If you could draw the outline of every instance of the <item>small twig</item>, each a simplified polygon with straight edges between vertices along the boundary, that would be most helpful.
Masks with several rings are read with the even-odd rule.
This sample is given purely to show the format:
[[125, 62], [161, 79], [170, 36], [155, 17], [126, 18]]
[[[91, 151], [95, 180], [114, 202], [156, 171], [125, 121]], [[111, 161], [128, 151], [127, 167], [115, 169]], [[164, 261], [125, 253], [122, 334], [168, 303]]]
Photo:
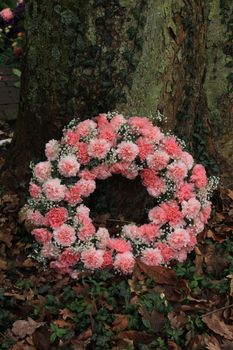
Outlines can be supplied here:
[[233, 307], [233, 304], [232, 304], [225, 306], [218, 309], [213, 310], [201, 316], [204, 317], [202, 316], [207, 316], [217, 312], [220, 311], [222, 311], [229, 308]]

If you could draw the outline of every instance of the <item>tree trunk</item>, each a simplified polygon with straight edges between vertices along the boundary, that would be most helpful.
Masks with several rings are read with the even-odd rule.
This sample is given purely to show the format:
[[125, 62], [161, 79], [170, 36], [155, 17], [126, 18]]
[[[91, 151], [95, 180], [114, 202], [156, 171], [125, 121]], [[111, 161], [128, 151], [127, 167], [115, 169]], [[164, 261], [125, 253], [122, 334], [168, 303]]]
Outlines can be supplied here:
[[212, 174], [218, 172], [219, 165], [223, 182], [230, 187], [233, 167], [233, 129], [232, 125], [233, 111], [232, 97], [233, 85], [233, 72], [232, 22], [233, 4], [231, 0], [138, 0], [69, 0], [65, 1], [29, 0], [26, 6], [26, 20], [27, 42], [24, 59], [19, 114], [15, 133], [3, 174], [9, 174], [9, 168], [16, 179], [20, 181], [28, 174], [28, 165], [31, 160], [41, 159], [45, 142], [50, 139], [60, 137], [62, 127], [74, 116], [83, 119], [104, 112], [117, 110], [128, 115], [154, 116], [158, 110], [168, 118], [165, 128], [174, 130], [189, 146], [198, 161], [202, 162]]

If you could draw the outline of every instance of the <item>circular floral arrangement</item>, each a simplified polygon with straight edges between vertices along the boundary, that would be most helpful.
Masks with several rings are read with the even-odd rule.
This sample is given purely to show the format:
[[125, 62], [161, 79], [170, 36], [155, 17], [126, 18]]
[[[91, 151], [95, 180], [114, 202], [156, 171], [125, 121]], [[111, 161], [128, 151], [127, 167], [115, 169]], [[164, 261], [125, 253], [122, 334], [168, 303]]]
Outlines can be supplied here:
[[[173, 135], [164, 133], [148, 119], [136, 116], [126, 119], [122, 114], [108, 113], [80, 122], [73, 120], [64, 131], [61, 141], [51, 140], [46, 144], [45, 153], [47, 160], [33, 166], [33, 176], [29, 186], [30, 197], [27, 208], [27, 217], [34, 227], [32, 233], [40, 247], [39, 258], [50, 261], [50, 266], [61, 273], [68, 273], [75, 278], [80, 271], [111, 268], [127, 274], [132, 272], [137, 258], [147, 265], [154, 266], [168, 264], [172, 260], [184, 261], [196, 243], [196, 235], [203, 230], [211, 212], [210, 194], [216, 184], [216, 178], [207, 179], [206, 172], [202, 165], [194, 163], [193, 157], [185, 151], [183, 143]], [[111, 237], [106, 227], [96, 228], [90, 216], [90, 209], [81, 202], [96, 190], [96, 180], [104, 180], [115, 174], [119, 174], [131, 180], [139, 177], [155, 204], [148, 212], [148, 222], [140, 226], [133, 223], [124, 225], [118, 234]]]

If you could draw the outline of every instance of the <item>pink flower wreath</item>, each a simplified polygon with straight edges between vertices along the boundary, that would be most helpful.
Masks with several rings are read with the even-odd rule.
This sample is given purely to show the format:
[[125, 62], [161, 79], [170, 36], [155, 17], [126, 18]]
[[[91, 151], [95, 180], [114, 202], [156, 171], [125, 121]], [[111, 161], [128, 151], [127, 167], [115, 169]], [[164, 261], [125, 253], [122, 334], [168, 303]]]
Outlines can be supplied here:
[[[116, 113], [108, 113], [80, 122], [73, 120], [64, 131], [61, 141], [51, 140], [46, 144], [45, 153], [47, 160], [33, 166], [33, 176], [29, 186], [30, 198], [27, 207], [27, 217], [34, 226], [32, 233], [40, 247], [39, 258], [50, 261], [50, 266], [61, 273], [69, 273], [73, 278], [78, 277], [79, 271], [112, 268], [126, 274], [132, 273], [137, 258], [147, 265], [154, 266], [168, 264], [172, 260], [184, 261], [196, 243], [196, 235], [202, 231], [211, 213], [210, 195], [216, 182], [215, 178], [207, 179], [204, 167], [199, 164], [195, 164], [192, 156], [184, 150], [183, 143], [170, 133], [166, 135], [148, 119], [136, 116], [126, 119], [123, 115]], [[96, 190], [96, 179], [104, 180], [115, 174], [119, 174], [133, 181], [139, 175], [150, 196], [154, 197], [156, 205], [148, 212], [148, 223], [138, 226], [133, 223], [124, 225], [117, 236], [111, 238], [108, 230], [103, 227], [96, 229], [92, 221], [89, 208], [81, 202]]]

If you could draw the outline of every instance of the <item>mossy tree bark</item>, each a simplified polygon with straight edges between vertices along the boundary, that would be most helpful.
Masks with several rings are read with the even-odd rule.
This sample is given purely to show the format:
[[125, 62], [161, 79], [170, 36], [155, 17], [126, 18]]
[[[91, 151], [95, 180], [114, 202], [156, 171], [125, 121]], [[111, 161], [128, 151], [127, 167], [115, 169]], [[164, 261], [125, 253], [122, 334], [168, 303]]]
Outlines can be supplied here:
[[233, 87], [233, 67], [232, 26], [233, 4], [231, 0], [136, 0], [69, 0], [65, 1], [28, 0], [26, 6], [26, 18], [27, 40], [23, 68], [20, 107], [16, 130], [5, 168], [4, 175], [11, 170], [18, 181], [26, 178], [29, 161], [41, 159], [46, 140], [60, 136], [62, 127], [74, 116], [83, 119], [101, 112], [117, 110], [128, 115], [154, 115], [158, 110], [169, 119], [165, 128], [175, 130], [178, 135], [185, 140], [199, 161], [203, 162], [212, 173], [217, 171], [218, 163], [225, 184], [230, 186], [233, 160], [233, 129], [232, 125], [233, 113], [232, 95]]

